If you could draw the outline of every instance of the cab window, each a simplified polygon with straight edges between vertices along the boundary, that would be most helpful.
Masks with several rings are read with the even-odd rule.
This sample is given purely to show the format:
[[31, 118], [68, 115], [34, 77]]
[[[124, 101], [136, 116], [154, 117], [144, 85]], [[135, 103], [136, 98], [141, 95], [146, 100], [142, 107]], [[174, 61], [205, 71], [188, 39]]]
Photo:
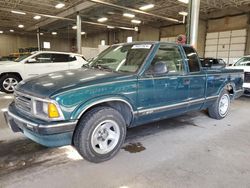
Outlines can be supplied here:
[[183, 47], [185, 52], [185, 53], [187, 57], [187, 59], [190, 73], [191, 72], [199, 72], [200, 70], [200, 65], [197, 53], [196, 52], [192, 47], [185, 46]]
[[[169, 75], [173, 74], [174, 75], [183, 74], [184, 72], [183, 59], [181, 55], [180, 48], [179, 50], [178, 46], [165, 45], [161, 45], [158, 50], [153, 60], [152, 61], [150, 66], [147, 72], [147, 74], [156, 74], [154, 73], [158, 70], [157, 69], [167, 69], [166, 70], [165, 74], [169, 74]], [[159, 68], [157, 66], [157, 64], [161, 64], [162, 68], [159, 65]], [[161, 72], [164, 73], [164, 72], [165, 71]]]

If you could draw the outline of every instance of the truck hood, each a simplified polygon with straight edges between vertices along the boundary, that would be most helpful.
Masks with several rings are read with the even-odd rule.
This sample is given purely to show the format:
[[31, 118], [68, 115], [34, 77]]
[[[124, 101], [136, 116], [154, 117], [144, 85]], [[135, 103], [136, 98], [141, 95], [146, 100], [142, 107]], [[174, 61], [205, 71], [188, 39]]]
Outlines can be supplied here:
[[17, 85], [15, 89], [19, 92], [43, 98], [48, 98], [61, 92], [68, 91], [68, 90], [80, 87], [103, 83], [117, 80], [126, 79], [128, 75], [121, 74], [94, 69], [80, 68], [80, 69], [61, 71], [39, 76], [24, 80]]

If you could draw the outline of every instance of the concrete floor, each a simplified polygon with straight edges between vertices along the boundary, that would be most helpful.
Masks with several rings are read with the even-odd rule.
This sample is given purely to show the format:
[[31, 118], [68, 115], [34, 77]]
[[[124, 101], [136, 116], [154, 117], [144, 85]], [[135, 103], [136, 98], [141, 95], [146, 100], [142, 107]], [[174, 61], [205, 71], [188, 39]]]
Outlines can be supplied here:
[[138, 188], [167, 187], [190, 187], [194, 188], [217, 187], [250, 187], [250, 118], [249, 114], [250, 98], [243, 97], [233, 102], [229, 116], [221, 121], [210, 119], [205, 112], [197, 112], [131, 129], [128, 132], [126, 143], [123, 148], [114, 159], [100, 164], [94, 164], [83, 160], [71, 146], [49, 149], [41, 146], [25, 138], [20, 134], [15, 134], [11, 132], [3, 120], [2, 111], [12, 99], [11, 95], [0, 94], [0, 187], [23, 187], [27, 188], [32, 187], [40, 188], [49, 187], [55, 187], [62, 188], [66, 187], [83, 188], [107, 187], [114, 188]]

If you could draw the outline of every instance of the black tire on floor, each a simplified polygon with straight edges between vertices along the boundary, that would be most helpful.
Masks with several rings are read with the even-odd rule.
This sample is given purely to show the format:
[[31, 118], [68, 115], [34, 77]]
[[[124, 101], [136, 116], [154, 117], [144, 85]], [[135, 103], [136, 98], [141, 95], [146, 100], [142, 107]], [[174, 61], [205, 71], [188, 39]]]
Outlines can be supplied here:
[[[227, 90], [223, 90], [218, 98], [214, 104], [208, 108], [208, 112], [210, 117], [216, 119], [222, 119], [227, 116], [229, 110], [230, 104], [230, 96]], [[223, 107], [222, 100], [225, 100], [223, 101], [228, 102], [228, 104], [224, 104], [224, 106]], [[224, 107], [225, 107], [223, 111], [222, 108]]]
[[[126, 124], [124, 119], [120, 113], [116, 110], [110, 107], [104, 107], [97, 107], [91, 110], [84, 115], [79, 121], [73, 136], [73, 143], [79, 153], [87, 160], [91, 162], [97, 163], [105, 161], [110, 159], [115, 156], [122, 146], [124, 142], [126, 135]], [[107, 147], [108, 149], [104, 149]]]
[[[17, 82], [18, 84], [21, 80], [22, 79], [18, 76], [14, 74], [6, 74], [1, 77], [0, 78], [0, 89], [2, 92], [9, 93], [13, 93], [14, 91], [13, 87], [17, 85]], [[11, 81], [9, 82], [10, 84], [10, 86], [8, 90], [5, 84], [5, 83], [8, 83], [5, 81]]]

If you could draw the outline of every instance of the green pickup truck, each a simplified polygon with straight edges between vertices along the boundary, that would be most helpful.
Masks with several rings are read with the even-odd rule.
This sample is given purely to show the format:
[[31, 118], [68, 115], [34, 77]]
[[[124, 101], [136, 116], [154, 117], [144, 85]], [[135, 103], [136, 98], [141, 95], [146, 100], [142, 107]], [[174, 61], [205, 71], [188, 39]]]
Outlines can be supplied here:
[[214, 69], [208, 70], [201, 67], [196, 51], [191, 46], [159, 42], [135, 42], [137, 43], [120, 44], [114, 45], [103, 52], [91, 62], [80, 69], [57, 72], [22, 81], [16, 86], [14, 94], [15, 99], [10, 105], [5, 115], [6, 121], [14, 132], [21, 132], [26, 136], [36, 142], [49, 147], [68, 145], [73, 145], [84, 158], [93, 162], [100, 162], [110, 159], [117, 153], [124, 143], [127, 128], [179, 115], [191, 111], [207, 109], [211, 118], [221, 119], [227, 116], [231, 100], [240, 96], [243, 92], [243, 70]]

